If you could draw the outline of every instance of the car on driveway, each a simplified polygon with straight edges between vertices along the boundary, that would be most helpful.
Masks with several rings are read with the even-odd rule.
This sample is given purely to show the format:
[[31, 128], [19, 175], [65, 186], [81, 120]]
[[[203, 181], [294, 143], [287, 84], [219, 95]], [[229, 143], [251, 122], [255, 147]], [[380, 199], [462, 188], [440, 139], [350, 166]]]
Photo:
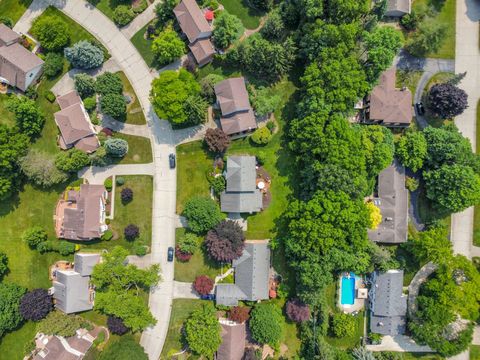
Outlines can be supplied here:
[[167, 254], [167, 258], [169, 262], [172, 262], [174, 257], [174, 251], [173, 247], [169, 247], [168, 250]]
[[213, 294], [205, 294], [207, 295], [202, 295], [199, 297], [203, 300], [215, 300], [215, 295]]
[[169, 161], [170, 169], [174, 169], [176, 166], [176, 159], [175, 154], [171, 153], [169, 156]]
[[415, 106], [417, 113], [417, 114], [422, 115], [426, 114], [425, 113], [425, 109], [424, 106], [422, 102], [418, 102], [420, 103], [416, 103]]

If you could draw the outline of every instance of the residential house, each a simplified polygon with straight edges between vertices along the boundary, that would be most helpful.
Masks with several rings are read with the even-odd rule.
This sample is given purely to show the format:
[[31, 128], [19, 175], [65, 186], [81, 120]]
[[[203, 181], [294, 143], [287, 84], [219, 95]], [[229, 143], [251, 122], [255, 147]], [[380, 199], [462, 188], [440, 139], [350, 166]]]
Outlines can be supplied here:
[[5, 25], [0, 22], [0, 83], [4, 83], [24, 91], [35, 81], [40, 77], [44, 61], [38, 57], [19, 43], [21, 38], [18, 34]]
[[370, 303], [370, 332], [385, 335], [392, 335], [392, 336], [404, 334], [406, 329], [407, 300], [407, 296], [403, 294], [403, 270], [390, 270], [384, 273], [374, 272], [372, 278], [372, 285], [369, 293]]
[[270, 260], [270, 250], [268, 244], [268, 240], [250, 240], [245, 242], [245, 247], [240, 258], [233, 260], [232, 265], [234, 269], [235, 284], [220, 284], [216, 285], [216, 303], [220, 305], [229, 306], [234, 306], [238, 305], [238, 301], [257, 301], [269, 298]]
[[385, 16], [390, 17], [401, 17], [407, 14], [411, 14], [411, 0], [387, 0], [387, 7], [385, 12]]
[[363, 122], [367, 124], [377, 124], [389, 127], [408, 127], [412, 120], [413, 115], [412, 100], [412, 94], [408, 88], [395, 89], [396, 77], [395, 69], [391, 68], [383, 73], [380, 77], [379, 83], [372, 91], [366, 100], [366, 107], [363, 118]]
[[100, 254], [86, 253], [76, 253], [74, 259], [74, 268], [65, 270], [56, 270], [54, 276], [53, 287], [52, 291], [56, 308], [67, 314], [90, 310], [94, 307], [94, 290], [90, 284], [90, 275], [92, 274], [94, 266], [100, 262], [101, 258]]
[[250, 104], [248, 93], [245, 85], [245, 81], [243, 77], [236, 78], [229, 78], [216, 84], [214, 88], [217, 100], [217, 103], [220, 108], [222, 115], [220, 119], [222, 130], [228, 135], [234, 135], [249, 132], [257, 128], [256, 120]]
[[244, 323], [240, 324], [227, 319], [221, 318], [219, 320], [221, 327], [221, 334], [222, 342], [216, 353], [216, 360], [242, 360], [245, 351], [246, 339], [246, 324]]
[[382, 243], [397, 244], [403, 243], [407, 241], [408, 224], [408, 191], [405, 186], [405, 169], [396, 159], [392, 164], [381, 172], [378, 177], [378, 183], [377, 196], [373, 199], [373, 203], [381, 210], [382, 220], [377, 229], [372, 229], [368, 230], [368, 235], [371, 241]]
[[182, 0], [173, 10], [181, 29], [188, 39], [189, 43], [189, 47], [193, 55], [200, 67], [212, 61], [215, 50], [210, 40], [212, 33], [212, 29], [204, 14], [195, 0]]
[[82, 184], [79, 190], [67, 190], [65, 197], [60, 200], [57, 204], [55, 215], [55, 225], [57, 237], [71, 240], [88, 241], [100, 237], [108, 228], [106, 221], [106, 204], [108, 193], [103, 185], [98, 185]]
[[94, 128], [79, 96], [76, 91], [72, 91], [56, 99], [61, 109], [54, 114], [55, 121], [60, 131], [58, 140], [60, 148], [65, 150], [74, 147], [87, 153], [93, 153], [100, 145]]
[[220, 199], [222, 211], [230, 213], [252, 213], [261, 211], [263, 204], [262, 194], [256, 186], [256, 160], [254, 156], [231, 156], [227, 158], [226, 181], [226, 190], [221, 193]]

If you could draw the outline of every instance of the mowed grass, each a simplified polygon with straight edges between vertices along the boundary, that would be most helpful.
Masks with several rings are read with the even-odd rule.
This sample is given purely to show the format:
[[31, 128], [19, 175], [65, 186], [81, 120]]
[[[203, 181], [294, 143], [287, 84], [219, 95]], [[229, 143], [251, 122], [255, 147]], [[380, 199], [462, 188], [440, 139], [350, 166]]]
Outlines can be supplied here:
[[146, 120], [139, 101], [135, 92], [130, 82], [124, 72], [116, 72], [120, 77], [122, 81], [124, 89], [124, 94], [128, 95], [132, 98], [132, 102], [127, 105], [127, 111], [126, 122], [127, 124], [142, 125], [146, 124]]
[[242, 22], [245, 28], [250, 29], [256, 29], [260, 24], [260, 20], [263, 14], [260, 10], [255, 9], [248, 5], [248, 0], [220, 0], [219, 2], [223, 5], [226, 11], [238, 17]]
[[2, 16], [6, 16], [11, 19], [15, 24], [19, 20], [28, 7], [29, 7], [33, 0], [0, 0], [0, 13]]
[[[200, 308], [207, 301], [190, 299], [173, 299], [170, 321], [167, 336], [161, 354], [160, 359], [164, 360], [171, 359], [173, 354], [179, 352], [183, 349], [182, 336], [182, 328], [185, 321], [193, 311]], [[187, 356], [182, 356], [177, 359], [185, 359]]]
[[470, 348], [470, 360], [480, 360], [480, 345], [471, 345]]
[[6, 105], [7, 107], [7, 103], [11, 96], [10, 94], [0, 94], [0, 124], [6, 125], [10, 127], [15, 125], [15, 118], [13, 113], [7, 110]]
[[151, 67], [155, 67], [155, 57], [151, 49], [151, 45], [154, 39], [146, 39], [144, 35], [145, 35], [147, 28], [149, 24], [147, 24], [136, 33], [131, 39], [132, 43], [139, 52], [148, 66]]
[[[94, 6], [103, 13], [111, 20], [113, 21], [114, 17], [114, 11], [117, 6], [122, 5], [128, 5], [133, 1], [127, 2], [123, 0], [87, 0], [88, 2]], [[149, 5], [151, 1], [147, 0], [147, 5]]]
[[150, 163], [153, 161], [151, 144], [149, 139], [144, 137], [138, 136], [129, 135], [120, 133], [115, 133], [113, 137], [127, 140], [129, 147], [128, 152], [125, 157], [121, 158], [116, 164], [133, 164]]
[[33, 341], [36, 333], [36, 323], [30, 321], [25, 323], [17, 330], [13, 332], [7, 333], [0, 339], [0, 344], [1, 358], [6, 360], [9, 359], [23, 359], [24, 355], [26, 355], [24, 351], [26, 344]]

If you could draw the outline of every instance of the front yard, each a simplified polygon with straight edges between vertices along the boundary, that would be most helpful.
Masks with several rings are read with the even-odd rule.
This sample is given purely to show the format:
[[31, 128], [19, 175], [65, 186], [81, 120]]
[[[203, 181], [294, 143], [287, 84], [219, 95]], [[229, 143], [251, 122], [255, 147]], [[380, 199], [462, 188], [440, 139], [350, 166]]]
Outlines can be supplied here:
[[153, 2], [152, 0], [140, 0], [127, 2], [120, 0], [86, 0], [94, 6], [110, 19], [113, 21], [115, 8], [120, 5], [126, 5], [129, 3], [135, 3], [138, 9], [138, 13], [136, 13], [136, 16], [142, 12], [140, 10], [145, 8]]
[[113, 137], [123, 139], [128, 142], [128, 153], [122, 158], [118, 160], [117, 164], [133, 164], [150, 163], [153, 161], [151, 144], [149, 139], [144, 137], [131, 135], [120, 133], [114, 133]]
[[7, 15], [15, 24], [19, 20], [28, 7], [29, 7], [33, 0], [0, 0], [0, 14], [4, 15], [9, 14]]
[[147, 28], [150, 24], [147, 24], [136, 33], [131, 39], [132, 44], [133, 44], [149, 67], [155, 67], [155, 57], [151, 49], [151, 45], [154, 39], [146, 39], [144, 35], [145, 35]]
[[141, 107], [140, 103], [134, 90], [130, 82], [124, 73], [120, 71], [121, 72], [117, 72], [121, 79], [124, 87], [123, 94], [130, 96], [132, 100], [130, 104], [127, 104], [127, 108], [126, 123], [136, 125], [145, 125], [146, 123], [145, 117]]

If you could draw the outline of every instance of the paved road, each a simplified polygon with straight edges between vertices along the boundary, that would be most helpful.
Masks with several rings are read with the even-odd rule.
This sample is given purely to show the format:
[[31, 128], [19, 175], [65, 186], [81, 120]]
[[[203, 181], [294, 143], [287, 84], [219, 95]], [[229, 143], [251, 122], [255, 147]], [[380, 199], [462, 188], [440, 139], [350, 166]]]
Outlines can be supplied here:
[[15, 30], [26, 33], [29, 29], [32, 22], [47, 6], [54, 5], [93, 34], [109, 51], [129, 80], [138, 97], [146, 117], [151, 134], [152, 149], [154, 157], [153, 167], [154, 183], [152, 237], [152, 242], [150, 259], [152, 263], [159, 263], [162, 271], [162, 283], [150, 292], [149, 303], [150, 309], [157, 322], [155, 326], [145, 330], [140, 341], [150, 359], [155, 360], [159, 358], [168, 329], [173, 292], [173, 263], [167, 262], [167, 247], [174, 246], [175, 236], [174, 230], [176, 191], [176, 171], [168, 168], [168, 155], [175, 152], [175, 144], [171, 127], [167, 121], [158, 119], [149, 100], [149, 96], [153, 75], [136, 49], [122, 32], [103, 14], [84, 0], [67, 1], [63, 0], [34, 0], [29, 8], [16, 25]]
[[112, 165], [104, 167], [98, 167], [94, 166], [85, 168], [78, 172], [78, 176], [87, 180], [91, 184], [103, 184], [105, 180], [109, 177], [114, 175], [118, 176], [127, 175], [149, 175], [153, 176], [155, 173], [155, 167], [153, 162], [148, 164], [128, 164]]

